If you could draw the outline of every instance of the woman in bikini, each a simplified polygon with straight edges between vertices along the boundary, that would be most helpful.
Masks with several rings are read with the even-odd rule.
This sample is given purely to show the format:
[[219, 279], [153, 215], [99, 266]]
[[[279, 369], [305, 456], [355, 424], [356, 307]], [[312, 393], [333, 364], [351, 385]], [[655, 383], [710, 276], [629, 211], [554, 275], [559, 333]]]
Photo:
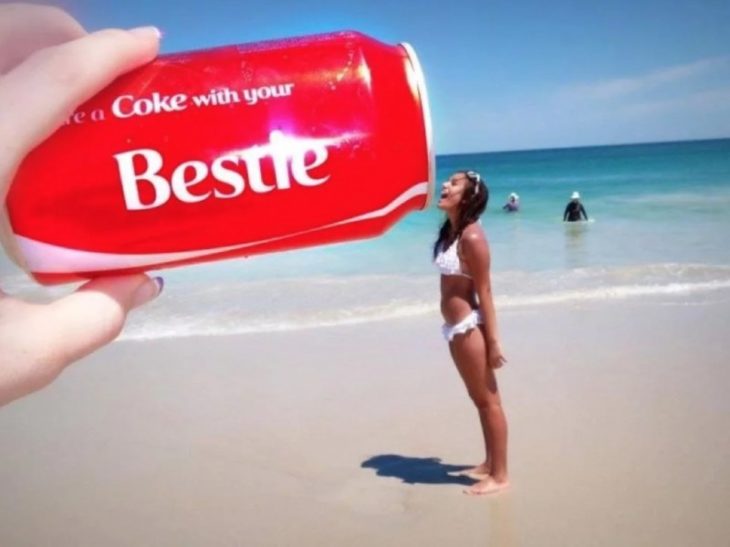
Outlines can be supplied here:
[[469, 494], [491, 494], [506, 489], [509, 485], [507, 469], [507, 425], [494, 372], [506, 362], [500, 344], [491, 289], [489, 246], [478, 219], [485, 209], [488, 201], [488, 189], [480, 175], [473, 171], [460, 171], [453, 174], [443, 185], [438, 205], [447, 215], [434, 246], [434, 263], [440, 269], [441, 309], [445, 322], [442, 328], [453, 359], [479, 415], [485, 446], [485, 461], [464, 473], [479, 481], [464, 491]]

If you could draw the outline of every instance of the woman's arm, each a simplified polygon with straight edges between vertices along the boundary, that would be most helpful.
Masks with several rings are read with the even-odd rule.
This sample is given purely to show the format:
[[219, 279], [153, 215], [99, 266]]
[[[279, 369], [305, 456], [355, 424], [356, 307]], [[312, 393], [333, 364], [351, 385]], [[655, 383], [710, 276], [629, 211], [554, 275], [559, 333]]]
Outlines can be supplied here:
[[481, 312], [484, 319], [484, 323], [487, 347], [488, 363], [492, 368], [499, 368], [507, 361], [502, 352], [491, 286], [491, 278], [490, 274], [491, 258], [488, 243], [484, 234], [479, 225], [475, 223], [467, 227], [464, 231], [461, 238], [462, 253], [471, 273]]

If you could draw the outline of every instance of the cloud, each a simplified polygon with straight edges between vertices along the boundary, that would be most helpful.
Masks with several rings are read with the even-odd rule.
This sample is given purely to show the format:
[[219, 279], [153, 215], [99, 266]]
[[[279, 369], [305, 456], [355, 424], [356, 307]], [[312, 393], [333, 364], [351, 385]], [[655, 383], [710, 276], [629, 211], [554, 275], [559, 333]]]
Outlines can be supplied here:
[[628, 103], [619, 107], [615, 112], [633, 117], [654, 115], [675, 112], [691, 112], [696, 113], [720, 111], [724, 110], [730, 112], [730, 85], [719, 88], [694, 92], [677, 98], [645, 101], [637, 101]]
[[439, 153], [470, 151], [522, 149], [725, 137], [730, 136], [730, 57], [716, 57], [653, 70], [637, 76], [558, 86], [496, 103], [486, 98], [472, 104], [464, 103], [457, 112], [437, 121]]
[[575, 84], [562, 89], [559, 93], [564, 99], [595, 100], [603, 101], [619, 99], [664, 87], [673, 84], [695, 80], [699, 77], [725, 72], [730, 66], [730, 57], [715, 57], [700, 60], [686, 64], [672, 66], [652, 71], [638, 76], [617, 78], [595, 82]]

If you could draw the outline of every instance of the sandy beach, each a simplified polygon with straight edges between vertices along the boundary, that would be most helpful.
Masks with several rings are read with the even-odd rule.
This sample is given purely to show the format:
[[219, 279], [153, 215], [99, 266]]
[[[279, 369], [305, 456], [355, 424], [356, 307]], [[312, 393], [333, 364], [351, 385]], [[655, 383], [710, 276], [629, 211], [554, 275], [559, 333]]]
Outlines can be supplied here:
[[663, 545], [723, 545], [730, 535], [730, 437], [726, 431], [730, 413], [727, 327], [730, 295], [722, 291], [711, 305], [674, 304], [657, 298], [513, 310], [500, 316], [509, 364], [498, 374], [510, 425], [511, 491], [495, 497], [473, 498], [460, 493], [467, 480], [452, 472], [481, 459], [478, 421], [438, 334], [438, 316], [269, 334], [117, 342], [68, 370], [54, 386], [0, 410], [0, 485], [0, 543], [4, 545], [398, 545]]

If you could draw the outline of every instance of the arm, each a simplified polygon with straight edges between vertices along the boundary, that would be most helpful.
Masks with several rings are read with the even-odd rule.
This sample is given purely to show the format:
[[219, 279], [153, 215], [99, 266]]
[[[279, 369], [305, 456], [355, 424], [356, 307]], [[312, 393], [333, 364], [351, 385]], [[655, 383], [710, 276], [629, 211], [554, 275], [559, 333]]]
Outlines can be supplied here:
[[488, 363], [491, 368], [500, 368], [507, 361], [502, 352], [491, 286], [491, 278], [490, 274], [491, 258], [488, 243], [480, 227], [475, 223], [466, 228], [462, 236], [462, 247], [464, 259], [468, 266], [474, 282], [475, 291], [478, 297], [480, 310], [484, 319], [484, 325], [487, 347]]
[[582, 214], [585, 220], [588, 220], [588, 216], [583, 205], [581, 203], [580, 207], [580, 211]]
[[570, 208], [570, 204], [568, 204], [564, 210], [563, 221], [567, 221], [569, 213]]

